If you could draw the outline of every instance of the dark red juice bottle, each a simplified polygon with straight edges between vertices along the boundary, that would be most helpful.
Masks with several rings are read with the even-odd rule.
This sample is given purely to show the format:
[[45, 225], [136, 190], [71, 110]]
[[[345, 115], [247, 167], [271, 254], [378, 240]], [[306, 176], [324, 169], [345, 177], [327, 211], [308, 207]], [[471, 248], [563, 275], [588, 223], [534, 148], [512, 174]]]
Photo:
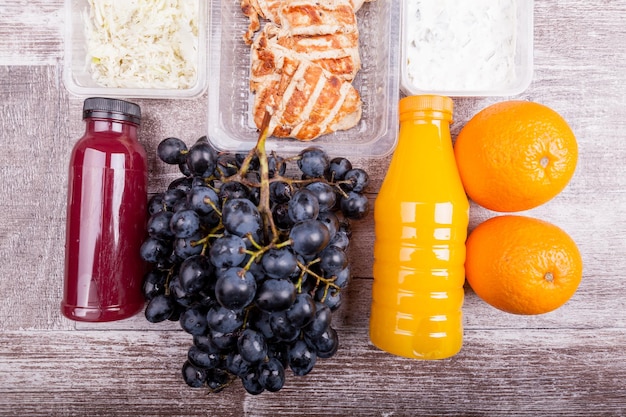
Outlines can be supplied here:
[[146, 266], [140, 255], [140, 248], [146, 234], [147, 198], [147, 167], [145, 150], [137, 139], [137, 132], [141, 117], [140, 106], [121, 100], [95, 97], [84, 100], [83, 119], [86, 125], [85, 134], [78, 140], [72, 152], [69, 169], [65, 261], [64, 293], [61, 308], [64, 316], [77, 321], [102, 322], [127, 318], [139, 312], [144, 304], [142, 282]]

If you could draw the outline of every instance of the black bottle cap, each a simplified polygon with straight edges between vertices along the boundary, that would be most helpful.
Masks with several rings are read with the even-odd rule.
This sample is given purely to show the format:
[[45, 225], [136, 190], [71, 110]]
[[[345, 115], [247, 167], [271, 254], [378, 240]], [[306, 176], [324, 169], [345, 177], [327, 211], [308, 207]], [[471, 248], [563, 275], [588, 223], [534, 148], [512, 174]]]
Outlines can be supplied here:
[[141, 111], [140, 106], [134, 103], [118, 99], [99, 97], [93, 97], [85, 99], [83, 107], [83, 119], [88, 118], [104, 118], [130, 122], [139, 125], [141, 120]]

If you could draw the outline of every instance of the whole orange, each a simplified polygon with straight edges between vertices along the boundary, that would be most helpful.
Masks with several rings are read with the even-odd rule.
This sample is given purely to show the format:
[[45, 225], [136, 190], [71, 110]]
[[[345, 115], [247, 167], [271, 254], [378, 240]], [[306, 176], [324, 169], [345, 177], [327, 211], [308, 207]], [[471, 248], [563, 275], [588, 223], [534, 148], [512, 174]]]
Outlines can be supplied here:
[[533, 208], [547, 202], [563, 190], [574, 174], [578, 155], [578, 148], [575, 136], [568, 124], [557, 112], [544, 105], [533, 102], [511, 100], [494, 104], [477, 113], [461, 130], [456, 140], [454, 150], [459, 172], [466, 192], [470, 198], [478, 204], [488, 209], [501, 212], [514, 212]]
[[530, 315], [545, 313], [556, 309], [569, 300], [576, 291], [582, 278], [583, 265], [581, 256], [576, 244], [566, 232], [551, 223], [529, 217], [514, 215], [504, 215], [491, 218], [479, 224], [470, 234], [466, 243], [466, 278], [471, 287], [478, 296], [492, 306], [509, 313]]

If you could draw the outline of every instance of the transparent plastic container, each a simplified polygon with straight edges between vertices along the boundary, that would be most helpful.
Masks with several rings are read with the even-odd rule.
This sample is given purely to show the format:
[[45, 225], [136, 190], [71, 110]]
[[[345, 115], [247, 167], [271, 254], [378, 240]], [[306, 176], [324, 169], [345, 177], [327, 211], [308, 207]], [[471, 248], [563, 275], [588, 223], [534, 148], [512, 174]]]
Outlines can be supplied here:
[[181, 89], [151, 88], [122, 88], [106, 87], [98, 84], [92, 77], [87, 64], [87, 44], [85, 32], [84, 15], [89, 13], [89, 2], [85, 0], [65, 0], [65, 36], [63, 74], [63, 82], [68, 91], [74, 95], [83, 98], [96, 96], [103, 97], [147, 98], [164, 99], [193, 98], [200, 96], [206, 91], [207, 83], [207, 50], [209, 13], [207, 0], [199, 0], [198, 39], [198, 50], [196, 66], [197, 70], [197, 76], [195, 82], [188, 88]]
[[[348, 130], [325, 135], [309, 142], [299, 141], [295, 139], [269, 137], [266, 147], [268, 151], [275, 150], [283, 154], [295, 154], [305, 147], [313, 145], [322, 146], [329, 154], [350, 157], [381, 157], [387, 155], [394, 149], [397, 139], [397, 111], [399, 96], [399, 72], [398, 68], [400, 0], [378, 0], [365, 3], [357, 13], [360, 41], [359, 39], [362, 67], [352, 83], [361, 95], [363, 106], [362, 118], [356, 126]], [[242, 37], [248, 26], [248, 20], [241, 11], [240, 2], [211, 0], [211, 11], [209, 57], [208, 131], [209, 141], [218, 149], [232, 152], [250, 150], [258, 140], [258, 130], [252, 118], [253, 95], [249, 87], [250, 64], [250, 47], [245, 44]]]
[[[401, 61], [400, 59], [401, 89], [406, 95], [431, 94], [453, 97], [472, 96], [510, 96], [522, 93], [531, 84], [533, 73], [533, 0], [492, 0], [491, 6], [505, 7], [512, 6], [514, 23], [509, 25], [491, 19], [502, 17], [498, 11], [480, 11], [476, 2], [471, 5], [472, 20], [467, 15], [462, 19], [460, 15], [463, 11], [454, 1], [428, 0], [402, 0]], [[497, 36], [486, 37], [482, 42], [476, 33], [481, 32], [497, 24], [503, 25], [514, 41], [510, 48], [504, 48], [496, 45], [489, 46], [491, 42], [497, 42]], [[415, 44], [423, 41], [427, 37], [431, 37], [430, 43], [446, 45], [432, 53], [424, 54], [416, 54]], [[422, 11], [436, 7], [441, 8], [440, 13], [436, 18], [420, 13], [418, 5], [422, 7]], [[498, 58], [498, 65], [504, 65], [512, 70], [507, 77], [500, 77], [496, 64]], [[454, 24], [462, 22], [466, 24], [471, 21], [479, 30], [473, 31]], [[420, 31], [427, 25], [433, 25], [433, 21], [437, 21], [438, 25], [432, 29]], [[447, 85], [435, 80], [437, 76], [447, 80]], [[437, 71], [431, 78], [423, 74], [429, 71]], [[505, 65], [502, 59], [504, 49], [508, 58]], [[493, 60], [486, 66], [484, 60]], [[411, 56], [414, 61], [409, 65]], [[467, 45], [474, 45], [470, 50]], [[416, 42], [416, 32], [419, 36]]]

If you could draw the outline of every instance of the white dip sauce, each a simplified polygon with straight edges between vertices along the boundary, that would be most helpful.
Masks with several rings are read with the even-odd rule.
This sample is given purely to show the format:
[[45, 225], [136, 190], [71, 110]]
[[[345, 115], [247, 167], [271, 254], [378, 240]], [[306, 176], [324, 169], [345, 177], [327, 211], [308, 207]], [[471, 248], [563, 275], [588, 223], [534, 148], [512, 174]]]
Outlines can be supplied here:
[[508, 86], [515, 77], [516, 21], [516, 0], [407, 0], [407, 9], [405, 34], [407, 75], [409, 84], [420, 90], [465, 91], [491, 90]]

